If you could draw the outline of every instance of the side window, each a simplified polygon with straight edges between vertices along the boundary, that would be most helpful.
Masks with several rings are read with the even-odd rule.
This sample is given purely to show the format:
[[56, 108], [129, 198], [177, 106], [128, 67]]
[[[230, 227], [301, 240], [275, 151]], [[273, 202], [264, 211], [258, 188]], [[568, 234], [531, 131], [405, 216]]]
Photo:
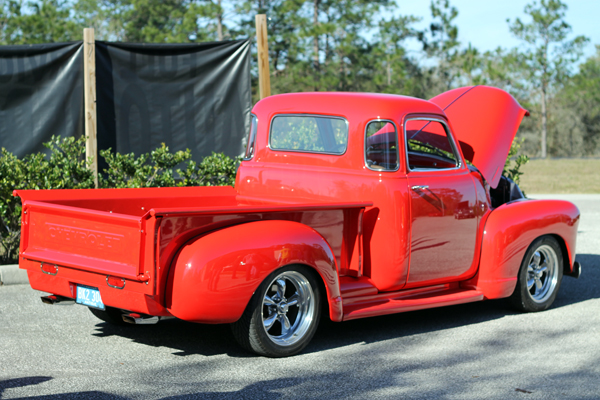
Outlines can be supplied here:
[[253, 113], [251, 116], [251, 127], [248, 139], [248, 141], [244, 158], [244, 160], [248, 160], [252, 159], [254, 154], [256, 137], [257, 129], [257, 118]]
[[279, 150], [322, 153], [341, 155], [346, 151], [348, 140], [348, 125], [345, 119], [337, 117], [316, 116], [308, 115], [285, 115], [274, 117], [271, 124], [270, 141], [270, 147], [274, 150]]
[[377, 120], [368, 123], [365, 132], [365, 158], [367, 167], [373, 170], [387, 170], [392, 171], [398, 169], [399, 162], [397, 142], [397, 131], [395, 126], [391, 121]]
[[459, 158], [453, 144], [449, 137], [448, 129], [445, 124], [436, 120], [416, 119], [406, 121], [405, 126], [405, 133], [408, 164], [411, 170], [426, 169], [449, 169], [459, 167]]

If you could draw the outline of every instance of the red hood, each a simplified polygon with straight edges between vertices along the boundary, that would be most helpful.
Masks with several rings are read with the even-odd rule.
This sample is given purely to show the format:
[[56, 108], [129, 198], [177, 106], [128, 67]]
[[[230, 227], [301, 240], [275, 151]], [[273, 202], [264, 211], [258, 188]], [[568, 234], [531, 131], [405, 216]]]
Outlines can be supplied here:
[[483, 176], [494, 189], [498, 185], [508, 153], [519, 126], [524, 116], [529, 114], [511, 95], [501, 89], [484, 86], [473, 86], [450, 90], [429, 100], [443, 109], [449, 120], [455, 136], [460, 144], [464, 157], [479, 169]]

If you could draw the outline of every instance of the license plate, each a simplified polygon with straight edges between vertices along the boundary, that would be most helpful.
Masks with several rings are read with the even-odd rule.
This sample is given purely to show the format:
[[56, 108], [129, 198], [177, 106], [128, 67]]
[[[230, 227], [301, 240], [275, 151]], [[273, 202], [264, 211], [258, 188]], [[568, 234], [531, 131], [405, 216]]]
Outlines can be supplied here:
[[89, 287], [87, 286], [77, 285], [77, 292], [76, 303], [99, 309], [104, 310], [105, 308], [104, 304], [103, 304], [99, 290], [96, 288]]

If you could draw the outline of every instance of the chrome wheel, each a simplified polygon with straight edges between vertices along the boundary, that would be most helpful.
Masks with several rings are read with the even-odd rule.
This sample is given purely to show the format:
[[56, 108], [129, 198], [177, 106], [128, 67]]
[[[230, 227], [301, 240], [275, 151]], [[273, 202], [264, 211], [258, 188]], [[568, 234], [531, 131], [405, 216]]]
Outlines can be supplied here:
[[262, 324], [268, 338], [277, 345], [284, 346], [293, 345], [303, 338], [313, 323], [316, 306], [315, 297], [310, 283], [305, 276], [295, 271], [287, 271], [280, 274], [271, 281], [262, 299]]
[[542, 236], [533, 241], [524, 255], [518, 275], [515, 289], [513, 293], [510, 297], [510, 301], [514, 307], [521, 311], [530, 312], [542, 311], [550, 307], [557, 295], [561, 282], [563, 274], [563, 257], [560, 244], [553, 236]]
[[534, 252], [529, 261], [527, 268], [527, 289], [533, 301], [537, 303], [544, 303], [553, 293], [558, 281], [558, 258], [556, 253], [553, 248], [548, 245], [542, 245]]
[[239, 320], [231, 325], [233, 335], [242, 347], [254, 353], [270, 357], [287, 357], [298, 353], [306, 347], [314, 335], [320, 319], [322, 291], [319, 274], [310, 267], [298, 265], [289, 265], [273, 272], [261, 283], [254, 293], [243, 314]]

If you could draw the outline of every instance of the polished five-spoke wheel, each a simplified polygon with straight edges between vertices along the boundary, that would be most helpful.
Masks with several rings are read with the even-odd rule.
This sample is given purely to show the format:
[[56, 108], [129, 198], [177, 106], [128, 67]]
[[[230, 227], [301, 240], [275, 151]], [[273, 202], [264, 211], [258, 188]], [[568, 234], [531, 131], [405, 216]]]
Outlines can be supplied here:
[[510, 299], [514, 306], [523, 311], [539, 311], [547, 309], [553, 302], [557, 294], [563, 275], [563, 262], [561, 249], [556, 239], [550, 236], [545, 236], [535, 240], [526, 253], [521, 266], [518, 277], [517, 285], [513, 294]]
[[273, 357], [280, 357], [292, 355], [301, 351], [308, 343], [314, 334], [320, 317], [320, 292], [316, 277], [316, 273], [308, 267], [300, 266], [289, 266], [276, 271], [269, 276], [258, 288], [240, 320], [232, 325], [232, 330], [238, 342], [245, 348], [258, 354]]
[[532, 255], [527, 268], [527, 288], [532, 300], [537, 303], [544, 303], [553, 294], [558, 282], [558, 262], [557, 255], [553, 248], [548, 245], [541, 245]]
[[315, 315], [315, 297], [309, 280], [303, 275], [295, 271], [288, 271], [280, 274], [270, 283], [263, 299], [263, 325], [268, 338], [275, 343], [282, 346], [289, 346], [296, 343], [303, 338], [310, 327]]

